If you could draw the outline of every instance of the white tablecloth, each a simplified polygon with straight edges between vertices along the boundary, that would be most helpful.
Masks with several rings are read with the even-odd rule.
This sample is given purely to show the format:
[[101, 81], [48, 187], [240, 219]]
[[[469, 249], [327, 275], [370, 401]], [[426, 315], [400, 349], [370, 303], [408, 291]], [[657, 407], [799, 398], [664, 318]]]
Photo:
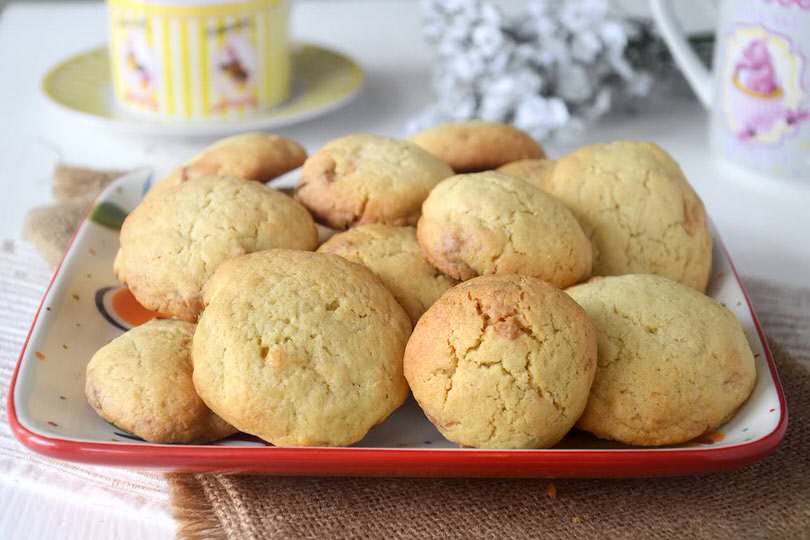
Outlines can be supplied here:
[[[53, 523], [44, 522], [34, 513], [29, 520], [9, 514], [10, 508], [27, 513], [43, 503], [60, 505], [68, 510], [72, 505], [91, 506], [98, 510], [97, 516], [120, 513], [126, 520], [151, 525], [142, 531], [151, 537], [157, 532], [171, 534], [173, 525], [168, 509], [168, 496], [166, 482], [160, 474], [81, 465], [49, 459], [27, 451], [12, 435], [7, 418], [6, 394], [12, 373], [35, 312], [53, 272], [28, 244], [7, 240], [0, 247], [0, 386], [2, 393], [0, 404], [0, 492], [0, 512], [3, 516], [0, 537], [9, 538], [5, 533], [14, 532], [26, 537], [40, 536], [33, 531], [56, 531]], [[68, 535], [81, 537], [82, 522], [71, 520]], [[58, 517], [47, 512], [39, 512], [46, 517]], [[93, 522], [84, 522], [91, 531]], [[36, 505], [20, 503], [36, 501]]]

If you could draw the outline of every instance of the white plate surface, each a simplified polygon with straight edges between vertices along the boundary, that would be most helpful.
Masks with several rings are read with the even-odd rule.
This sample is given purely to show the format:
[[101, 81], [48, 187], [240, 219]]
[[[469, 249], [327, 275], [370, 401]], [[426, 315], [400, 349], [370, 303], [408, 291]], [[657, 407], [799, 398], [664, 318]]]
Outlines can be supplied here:
[[[113, 205], [127, 212], [132, 210], [141, 198], [151, 178], [150, 171], [137, 171], [121, 178], [108, 187], [97, 201], [96, 211], [83, 223], [44, 301], [22, 361], [13, 397], [19, 423], [33, 433], [53, 438], [78, 441], [134, 443], [132, 437], [101, 419], [86, 402], [83, 391], [86, 364], [96, 350], [121, 333], [127, 325], [112, 307], [111, 296], [120, 286], [112, 272], [112, 260], [118, 248], [118, 230], [99, 223], [105, 217], [93, 218], [102, 204], [108, 218]], [[731, 420], [720, 429], [722, 440], [688, 443], [677, 448], [693, 448], [705, 445], [716, 447], [741, 444], [762, 438], [773, 432], [785, 411], [781, 410], [778, 395], [746, 297], [715, 234], [714, 268], [707, 294], [729, 307], [740, 320], [756, 358], [758, 377], [752, 396]], [[383, 424], [375, 428], [356, 446], [382, 448], [453, 448], [425, 418], [411, 398]], [[610, 448], [619, 446], [579, 436], [562, 441], [560, 448]], [[260, 441], [244, 436], [238, 436], [215, 444], [222, 445], [264, 445]], [[294, 172], [273, 185], [289, 187], [294, 180]]]

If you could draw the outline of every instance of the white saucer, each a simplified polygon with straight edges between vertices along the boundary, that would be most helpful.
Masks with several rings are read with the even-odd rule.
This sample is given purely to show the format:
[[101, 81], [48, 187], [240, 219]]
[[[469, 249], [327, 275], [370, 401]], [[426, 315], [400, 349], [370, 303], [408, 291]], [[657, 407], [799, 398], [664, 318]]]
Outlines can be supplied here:
[[129, 113], [113, 106], [108, 53], [106, 47], [99, 47], [71, 57], [54, 66], [45, 76], [42, 82], [42, 88], [46, 96], [62, 109], [103, 126], [127, 133], [162, 136], [189, 136], [212, 137], [253, 130], [275, 128], [300, 122], [328, 113], [346, 104], [359, 92], [364, 80], [364, 72], [354, 60], [338, 52], [314, 44], [300, 43], [293, 46], [292, 59], [294, 87], [292, 97], [281, 105], [252, 117], [236, 120], [178, 121], [153, 119]]

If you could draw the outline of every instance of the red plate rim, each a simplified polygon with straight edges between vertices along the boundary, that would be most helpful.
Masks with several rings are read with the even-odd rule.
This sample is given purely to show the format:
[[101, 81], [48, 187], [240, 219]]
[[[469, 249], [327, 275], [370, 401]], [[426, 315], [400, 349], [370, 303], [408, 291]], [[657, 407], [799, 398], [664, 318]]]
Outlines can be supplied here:
[[733, 274], [743, 293], [762, 345], [780, 405], [780, 417], [776, 427], [769, 433], [755, 440], [728, 446], [683, 449], [655, 448], [593, 450], [589, 449], [560, 449], [512, 450], [326, 447], [249, 447], [141, 444], [74, 441], [35, 433], [19, 422], [14, 402], [17, 377], [34, 328], [46, 299], [79, 232], [85, 224], [89, 212], [74, 234], [42, 297], [14, 369], [7, 398], [8, 418], [15, 437], [26, 447], [48, 457], [89, 464], [190, 472], [262, 473], [284, 475], [401, 476], [569, 477], [639, 477], [696, 474], [735, 469], [762, 459], [776, 449], [785, 436], [788, 422], [788, 413], [783, 390], [771, 351], [749, 295], [719, 234], [715, 238], [729, 262]]

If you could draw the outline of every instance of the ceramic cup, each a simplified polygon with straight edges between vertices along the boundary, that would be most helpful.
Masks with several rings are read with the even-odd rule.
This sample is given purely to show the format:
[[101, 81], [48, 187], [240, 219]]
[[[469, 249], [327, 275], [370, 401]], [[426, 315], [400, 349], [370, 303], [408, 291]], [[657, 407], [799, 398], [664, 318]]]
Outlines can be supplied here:
[[289, 6], [287, 0], [107, 0], [110, 35], [109, 45], [115, 102], [126, 110], [169, 119], [194, 120], [240, 118], [273, 106], [287, 99], [290, 89], [290, 56], [287, 31]]
[[726, 160], [764, 176], [810, 180], [810, 43], [810, 0], [724, 0], [721, 4], [714, 59], [714, 72], [710, 73], [701, 63], [674, 19], [671, 2], [666, 0], [651, 0], [653, 15], [677, 62], [700, 99], [711, 113], [710, 135], [713, 151]]

